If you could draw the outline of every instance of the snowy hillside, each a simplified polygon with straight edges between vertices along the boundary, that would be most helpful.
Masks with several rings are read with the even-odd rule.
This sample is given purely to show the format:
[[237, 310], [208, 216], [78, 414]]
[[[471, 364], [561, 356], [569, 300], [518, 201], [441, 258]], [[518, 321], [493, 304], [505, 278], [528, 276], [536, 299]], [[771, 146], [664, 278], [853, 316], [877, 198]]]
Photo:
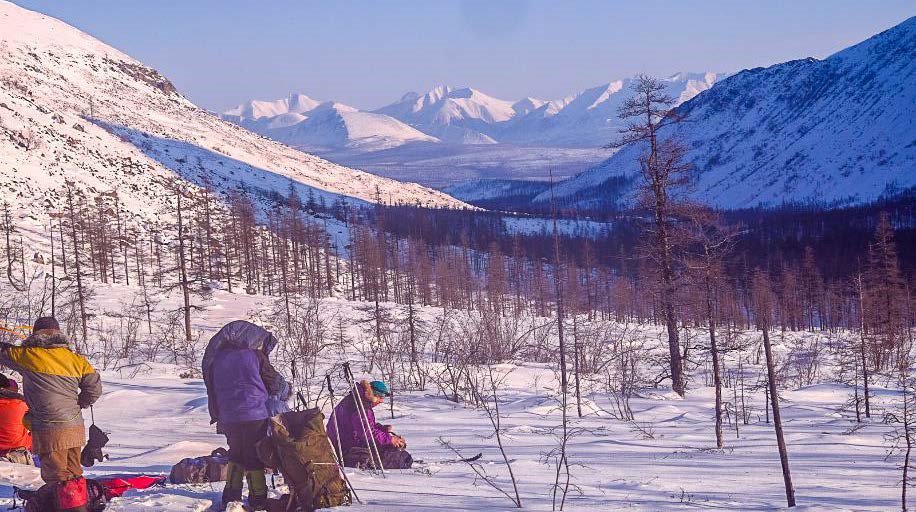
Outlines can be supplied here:
[[[724, 208], [779, 205], [783, 203], [856, 204], [895, 194], [916, 186], [916, 17], [823, 60], [805, 59], [744, 71], [725, 80], [681, 107], [680, 111], [690, 120], [668, 135], [680, 136], [690, 149], [688, 157], [697, 170], [696, 198]], [[625, 148], [601, 165], [558, 186], [556, 194], [572, 198], [583, 206], [618, 200], [606, 192], [633, 179], [638, 148]], [[543, 193], [537, 200], [548, 200]]]
[[[57, 204], [59, 191], [68, 179], [92, 194], [117, 190], [126, 211], [148, 217], [155, 216], [169, 196], [166, 181], [177, 176], [196, 184], [206, 181], [223, 190], [243, 188], [257, 194], [269, 191], [286, 192], [292, 183], [303, 195], [311, 189], [331, 200], [341, 195], [371, 202], [378, 188], [382, 196], [398, 201], [439, 206], [462, 206], [459, 202], [443, 194], [412, 184], [400, 183], [337, 165], [262, 137], [216, 117], [186, 100], [164, 76], [117, 50], [60, 21], [0, 0], [0, 182], [5, 198], [16, 207]], [[258, 105], [260, 115], [271, 111], [270, 106]]]

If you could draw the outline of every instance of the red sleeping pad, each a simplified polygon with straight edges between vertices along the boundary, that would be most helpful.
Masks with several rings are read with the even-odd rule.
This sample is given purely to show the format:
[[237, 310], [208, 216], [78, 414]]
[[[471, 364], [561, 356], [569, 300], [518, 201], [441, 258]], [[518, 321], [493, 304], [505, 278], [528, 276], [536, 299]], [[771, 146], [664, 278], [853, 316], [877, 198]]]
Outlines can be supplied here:
[[167, 479], [165, 476], [154, 476], [141, 475], [137, 476], [123, 476], [103, 477], [94, 479], [104, 488], [106, 497], [109, 500], [115, 497], [119, 497], [129, 490], [133, 489], [140, 490], [149, 488], [158, 485], [164, 485]]

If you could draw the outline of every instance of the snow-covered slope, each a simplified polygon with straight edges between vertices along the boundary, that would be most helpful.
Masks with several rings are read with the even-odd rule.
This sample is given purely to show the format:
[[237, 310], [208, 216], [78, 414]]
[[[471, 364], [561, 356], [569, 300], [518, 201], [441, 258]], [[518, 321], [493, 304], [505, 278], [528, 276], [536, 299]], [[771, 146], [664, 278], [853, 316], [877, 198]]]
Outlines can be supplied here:
[[182, 97], [165, 77], [121, 52], [60, 21], [0, 0], [0, 183], [4, 199], [17, 207], [55, 204], [66, 179], [89, 192], [118, 191], [124, 208], [135, 214], [153, 217], [168, 198], [166, 181], [177, 176], [198, 184], [205, 180], [222, 189], [243, 187], [255, 193], [266, 191], [286, 192], [291, 183], [305, 193], [308, 187], [330, 199], [342, 195], [370, 202], [379, 193], [398, 201], [436, 206], [459, 206], [463, 204], [446, 195], [417, 185], [401, 183], [343, 167], [262, 137], [216, 117]]
[[425, 134], [389, 116], [361, 111], [349, 106], [334, 102], [327, 102], [308, 112], [307, 117], [299, 122], [267, 131], [266, 135], [296, 147], [305, 148], [345, 148], [363, 151], [372, 151], [396, 147], [413, 142], [438, 142], [438, 139]]
[[[721, 207], [773, 206], [785, 203], [852, 204], [866, 202], [916, 187], [916, 16], [891, 29], [822, 60], [806, 59], [740, 72], [682, 105], [680, 111], [690, 120], [675, 131], [689, 147], [688, 159], [697, 167], [696, 198]], [[556, 192], [586, 207], [620, 199], [603, 193], [633, 179], [639, 147], [622, 149], [603, 164], [558, 186]], [[543, 193], [538, 199], [544, 201], [548, 199]]]

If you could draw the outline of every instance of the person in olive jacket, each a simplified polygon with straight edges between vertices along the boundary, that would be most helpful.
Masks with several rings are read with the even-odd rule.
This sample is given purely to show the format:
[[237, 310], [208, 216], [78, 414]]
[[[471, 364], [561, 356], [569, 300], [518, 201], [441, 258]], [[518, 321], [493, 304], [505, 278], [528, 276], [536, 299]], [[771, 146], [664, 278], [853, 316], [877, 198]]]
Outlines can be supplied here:
[[35, 322], [31, 335], [18, 346], [4, 343], [0, 345], [0, 363], [22, 374], [24, 398], [29, 409], [25, 419], [32, 433], [34, 452], [39, 455], [41, 462], [41, 477], [46, 483], [58, 485], [59, 494], [67, 497], [74, 510], [81, 510], [89, 500], [80, 460], [80, 451], [85, 442], [86, 433], [81, 410], [94, 404], [103, 393], [99, 374], [84, 357], [73, 352], [56, 319], [44, 316]]

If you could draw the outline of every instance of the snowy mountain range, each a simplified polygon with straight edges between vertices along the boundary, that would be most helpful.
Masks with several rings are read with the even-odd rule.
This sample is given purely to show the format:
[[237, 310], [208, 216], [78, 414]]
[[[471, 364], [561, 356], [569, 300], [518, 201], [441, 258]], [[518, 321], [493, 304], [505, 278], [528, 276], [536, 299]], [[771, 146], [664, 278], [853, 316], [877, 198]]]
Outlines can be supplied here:
[[[320, 102], [300, 93], [275, 101], [249, 101], [223, 113], [221, 117], [265, 136], [320, 155], [341, 164], [361, 168], [381, 175], [442, 187], [479, 179], [545, 180], [550, 172], [557, 178], [569, 177], [606, 159], [609, 153], [601, 147], [616, 137], [621, 125], [615, 110], [630, 94], [630, 78], [598, 86], [559, 100], [545, 100], [529, 97], [514, 101], [497, 99], [474, 88], [438, 86], [421, 95], [411, 91], [392, 104], [370, 111], [363, 111], [335, 102]], [[666, 79], [669, 92], [683, 102], [712, 86], [723, 75], [679, 73]]]
[[[325, 150], [349, 147], [369, 151], [387, 149], [414, 142], [474, 145], [507, 143], [512, 145], [564, 148], [599, 148], [615, 137], [621, 124], [617, 117], [617, 107], [630, 96], [632, 79], [624, 79], [588, 89], [572, 96], [551, 101], [528, 97], [515, 101], [498, 99], [472, 88], [436, 87], [421, 95], [411, 91], [394, 103], [369, 112], [363, 112], [339, 103], [329, 103], [340, 112], [370, 114], [375, 116], [361, 116], [358, 122], [347, 122], [341, 137], [330, 139], [323, 135], [327, 130], [326, 123], [308, 123], [310, 116], [328, 111], [328, 103], [321, 103], [302, 94], [292, 94], [289, 98], [273, 101], [249, 101], [223, 113], [222, 117], [265, 135], [297, 146], [324, 145]], [[683, 102], [709, 88], [724, 75], [714, 73], [679, 73], [665, 79], [669, 93]], [[363, 143], [366, 138], [387, 140], [388, 144]]]
[[[724, 208], [780, 205], [786, 203], [813, 203], [826, 206], [863, 203], [916, 188], [916, 17], [823, 60], [810, 58], [744, 71], [728, 78], [679, 107], [679, 112], [689, 120], [663, 135], [678, 137], [689, 147], [687, 158], [694, 165], [698, 181], [692, 193], [696, 199]], [[634, 146], [622, 149], [600, 165], [555, 187], [556, 196], [583, 207], [625, 201], [638, 174], [637, 157], [642, 149]], [[549, 193], [543, 193], [534, 200], [541, 202], [549, 201]]]
[[[372, 201], [379, 196], [403, 203], [459, 207], [463, 204], [442, 193], [414, 184], [398, 182], [341, 166], [265, 138], [212, 115], [184, 98], [164, 76], [129, 56], [60, 21], [0, 0], [0, 184], [4, 199], [15, 208], [54, 207], [66, 180], [92, 195], [116, 190], [126, 211], [147, 217], [159, 215], [169, 198], [167, 181], [177, 178], [198, 185], [205, 183], [222, 190], [245, 188], [257, 197], [273, 191], [285, 194], [292, 186], [304, 196], [310, 192], [331, 201], [343, 196], [356, 201]], [[267, 114], [290, 117], [315, 108], [306, 97], [293, 97], [275, 104], [255, 104], [237, 113], [240, 117]]]

